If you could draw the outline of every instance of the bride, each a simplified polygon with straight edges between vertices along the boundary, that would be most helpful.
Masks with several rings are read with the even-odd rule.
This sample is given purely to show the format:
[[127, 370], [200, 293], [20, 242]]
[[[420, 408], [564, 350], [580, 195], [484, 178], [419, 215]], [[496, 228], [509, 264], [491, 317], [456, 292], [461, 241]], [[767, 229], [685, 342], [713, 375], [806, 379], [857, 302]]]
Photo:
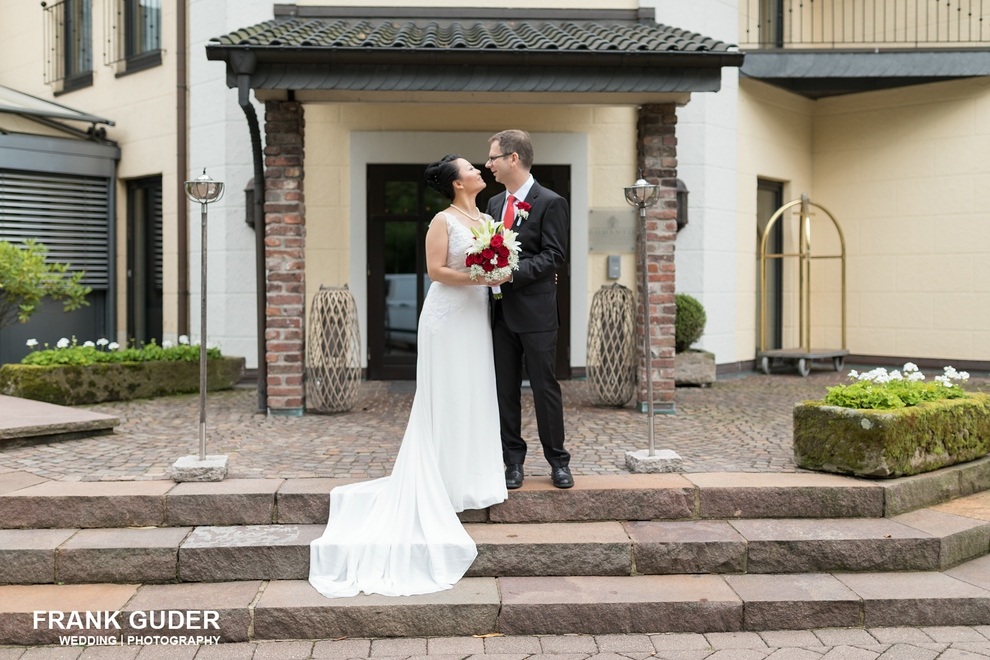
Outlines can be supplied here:
[[416, 390], [408, 423], [391, 476], [334, 488], [331, 494], [330, 518], [323, 536], [312, 543], [309, 582], [326, 597], [352, 596], [362, 591], [392, 596], [429, 593], [453, 587], [477, 557], [476, 545], [461, 525], [455, 513], [467, 509], [481, 509], [508, 498], [503, 472], [487, 286], [469, 279], [464, 255], [474, 239], [470, 228], [479, 226], [482, 217], [475, 198], [485, 185], [480, 171], [458, 155], [449, 155], [426, 169], [426, 178], [429, 185], [452, 201], [448, 209], [435, 215], [426, 236], [426, 262], [431, 284], [419, 319]]

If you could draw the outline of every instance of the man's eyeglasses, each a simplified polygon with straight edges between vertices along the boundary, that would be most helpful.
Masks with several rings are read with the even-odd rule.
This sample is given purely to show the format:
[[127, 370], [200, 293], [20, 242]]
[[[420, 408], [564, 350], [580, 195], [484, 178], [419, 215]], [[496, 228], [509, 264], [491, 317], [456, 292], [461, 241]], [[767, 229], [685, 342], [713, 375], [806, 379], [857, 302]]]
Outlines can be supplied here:
[[490, 157], [487, 159], [486, 164], [489, 164], [501, 158], [507, 157], [512, 155], [513, 151], [512, 153], [505, 153]]

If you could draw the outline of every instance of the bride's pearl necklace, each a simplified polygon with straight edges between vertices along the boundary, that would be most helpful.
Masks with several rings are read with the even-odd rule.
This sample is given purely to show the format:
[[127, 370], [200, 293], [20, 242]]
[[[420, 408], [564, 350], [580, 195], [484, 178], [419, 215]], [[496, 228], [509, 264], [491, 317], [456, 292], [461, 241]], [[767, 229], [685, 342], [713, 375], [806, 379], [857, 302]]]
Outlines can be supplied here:
[[459, 211], [468, 218], [474, 221], [479, 221], [481, 216], [480, 208], [477, 210], [477, 214], [474, 216], [472, 216], [462, 209], [454, 204], [450, 204], [451, 207]]

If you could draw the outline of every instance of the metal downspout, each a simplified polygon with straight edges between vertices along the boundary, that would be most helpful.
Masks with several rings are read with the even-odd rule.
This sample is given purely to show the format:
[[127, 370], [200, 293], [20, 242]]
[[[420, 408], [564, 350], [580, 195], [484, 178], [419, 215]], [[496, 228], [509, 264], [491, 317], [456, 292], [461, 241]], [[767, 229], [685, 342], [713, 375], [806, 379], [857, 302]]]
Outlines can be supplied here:
[[179, 0], [176, 5], [177, 15], [176, 79], [177, 85], [176, 116], [177, 148], [176, 174], [178, 182], [176, 186], [177, 202], [177, 318], [177, 335], [189, 335], [189, 281], [188, 228], [188, 204], [182, 183], [188, 174], [188, 135], [187, 106], [188, 94], [187, 73], [187, 0]]
[[250, 98], [250, 74], [238, 74], [238, 102], [246, 116], [252, 146], [254, 173], [254, 208], [253, 212], [255, 235], [256, 261], [256, 269], [257, 343], [258, 361], [257, 374], [258, 414], [267, 414], [267, 390], [266, 333], [266, 302], [267, 284], [265, 262], [265, 223], [264, 208], [265, 190], [263, 153], [258, 116]]

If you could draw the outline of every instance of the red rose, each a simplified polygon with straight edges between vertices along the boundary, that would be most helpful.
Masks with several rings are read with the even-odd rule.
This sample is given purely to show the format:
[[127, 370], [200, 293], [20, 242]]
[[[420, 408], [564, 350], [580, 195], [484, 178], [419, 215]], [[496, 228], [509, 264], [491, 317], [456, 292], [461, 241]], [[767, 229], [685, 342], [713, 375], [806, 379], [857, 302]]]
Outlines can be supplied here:
[[481, 264], [483, 269], [486, 273], [490, 272], [494, 270], [494, 266], [491, 264], [490, 260], [486, 260], [483, 264]]
[[509, 252], [508, 248], [503, 245], [503, 246], [498, 247], [495, 251], [498, 257], [509, 257]]
[[474, 255], [472, 254], [468, 254], [465, 261], [465, 265], [469, 267], [473, 265], [474, 263]]
[[516, 207], [517, 209], [522, 211], [529, 212], [532, 208], [530, 204], [525, 202], [517, 202]]
[[500, 268], [504, 268], [508, 266], [508, 260], [506, 257], [500, 256], [497, 260], [497, 267]]
[[493, 248], [497, 248], [503, 245], [504, 241], [504, 237], [500, 234], [495, 234], [490, 241], [490, 246]]
[[481, 253], [482, 258], [486, 261], [492, 259], [495, 255], [494, 251], [490, 248], [485, 248]]

